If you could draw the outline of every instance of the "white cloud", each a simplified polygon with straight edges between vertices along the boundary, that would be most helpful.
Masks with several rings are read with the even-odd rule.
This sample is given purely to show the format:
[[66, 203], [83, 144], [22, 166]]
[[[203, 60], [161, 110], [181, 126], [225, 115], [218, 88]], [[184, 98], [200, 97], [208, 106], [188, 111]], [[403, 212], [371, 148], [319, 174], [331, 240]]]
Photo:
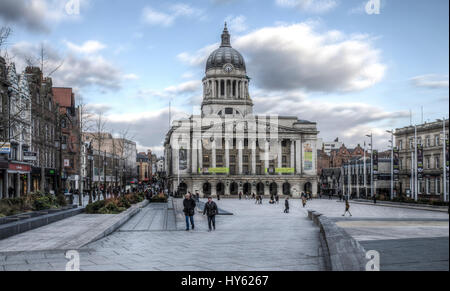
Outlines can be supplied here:
[[77, 45], [71, 42], [67, 41], [65, 41], [66, 46], [72, 51], [76, 53], [83, 54], [93, 54], [98, 52], [106, 48], [106, 45], [98, 41], [94, 40], [90, 40], [85, 42], [81, 45]]
[[145, 7], [143, 13], [143, 17], [145, 22], [151, 25], [160, 25], [166, 27], [170, 26], [173, 24], [175, 17], [172, 15], [157, 11], [150, 7]]
[[158, 26], [168, 27], [174, 24], [177, 19], [181, 17], [204, 19], [203, 11], [199, 9], [193, 7], [187, 4], [181, 3], [177, 3], [169, 6], [168, 12], [162, 12], [155, 9], [149, 6], [144, 8], [142, 17], [145, 23], [152, 25]]
[[[67, 1], [55, 0], [2, 0], [0, 3], [0, 19], [2, 19], [8, 24], [16, 24], [34, 32], [50, 32], [52, 24], [67, 20], [76, 20], [80, 19], [81, 15], [68, 15], [65, 8]], [[90, 4], [90, 0], [80, 0], [80, 9], [85, 10]]]
[[[337, 136], [344, 137], [347, 143], [355, 145], [363, 141], [365, 134], [372, 132], [380, 137], [384, 134], [385, 129], [392, 128], [397, 120], [403, 119], [409, 117], [409, 112], [405, 111], [393, 112], [385, 111], [382, 107], [370, 105], [360, 102], [331, 102], [314, 100], [303, 93], [299, 92], [270, 92], [259, 90], [254, 93], [255, 112], [265, 114], [274, 114], [292, 116], [297, 116], [301, 119], [317, 122], [321, 137], [327, 140], [333, 139]], [[379, 138], [376, 145], [384, 145]]]
[[[121, 83], [123, 76], [122, 71], [114, 64], [104, 58], [100, 55], [87, 55], [79, 56], [72, 53], [64, 55], [59, 52], [53, 47], [47, 43], [43, 43], [44, 49], [47, 58], [44, 70], [44, 74], [48, 74], [52, 70], [61, 65], [59, 69], [50, 77], [52, 77], [54, 86], [58, 86], [71, 87], [77, 89], [89, 87], [93, 86], [101, 89], [105, 91], [116, 90], [121, 88]], [[36, 59], [36, 55], [40, 50], [40, 45], [24, 42], [20, 42], [11, 46], [10, 51], [18, 68], [24, 69], [27, 64], [26, 59], [31, 57]], [[39, 63], [36, 60], [36, 65]]]
[[[369, 88], [381, 81], [387, 68], [380, 62], [380, 52], [372, 47], [372, 41], [367, 35], [359, 34], [348, 35], [336, 30], [327, 31], [322, 33], [318, 32], [316, 24], [308, 22], [295, 24], [261, 28], [232, 40], [232, 45], [242, 53], [246, 58], [248, 73], [258, 87], [273, 90], [290, 90], [303, 89], [307, 91], [326, 92], [344, 92], [357, 91]], [[177, 56], [179, 60], [193, 66], [204, 66], [207, 58], [212, 51], [217, 48], [219, 44], [214, 44], [205, 47], [192, 54], [185, 51]]]
[[170, 94], [180, 94], [191, 93], [199, 91], [201, 87], [201, 81], [197, 80], [191, 80], [193, 81], [188, 81], [177, 85], [175, 86], [171, 86], [165, 89], [164, 91]]
[[140, 77], [135, 74], [126, 74], [125, 76], [124, 74], [124, 79], [127, 80], [135, 80], [140, 79], [138, 78]]
[[245, 31], [249, 28], [248, 27], [246, 23], [246, 17], [242, 15], [236, 16], [229, 15], [225, 20], [227, 23], [231, 31], [238, 33]]
[[276, 0], [275, 2], [278, 6], [282, 7], [299, 9], [299, 10], [312, 13], [324, 13], [329, 11], [333, 9], [338, 5], [337, 1], [333, 0]]
[[429, 75], [425, 75], [417, 76], [411, 79], [412, 82], [414, 86], [418, 87], [422, 87], [432, 89], [448, 89], [449, 87], [449, 77], [447, 74], [446, 76], [433, 74], [427, 74]]

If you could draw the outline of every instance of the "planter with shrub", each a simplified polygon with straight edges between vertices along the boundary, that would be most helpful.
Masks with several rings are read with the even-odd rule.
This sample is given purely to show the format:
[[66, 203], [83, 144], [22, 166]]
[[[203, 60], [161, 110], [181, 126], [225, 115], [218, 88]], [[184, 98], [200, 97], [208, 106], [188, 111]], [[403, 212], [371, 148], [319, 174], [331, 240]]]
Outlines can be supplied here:
[[145, 195], [142, 193], [134, 193], [130, 194], [116, 198], [113, 198], [92, 203], [86, 206], [86, 214], [118, 214], [128, 209], [134, 204], [140, 203], [145, 200]]
[[152, 203], [167, 203], [168, 199], [169, 198], [165, 195], [161, 193], [162, 194], [157, 195], [152, 197], [150, 201]]
[[24, 196], [16, 198], [9, 198], [0, 200], [0, 217], [12, 216], [15, 215], [35, 211], [39, 211], [53, 209], [58, 209], [63, 207], [67, 205], [67, 203], [64, 196], [60, 197], [56, 197], [53, 195], [48, 194], [44, 194], [40, 192], [36, 192], [29, 195]]

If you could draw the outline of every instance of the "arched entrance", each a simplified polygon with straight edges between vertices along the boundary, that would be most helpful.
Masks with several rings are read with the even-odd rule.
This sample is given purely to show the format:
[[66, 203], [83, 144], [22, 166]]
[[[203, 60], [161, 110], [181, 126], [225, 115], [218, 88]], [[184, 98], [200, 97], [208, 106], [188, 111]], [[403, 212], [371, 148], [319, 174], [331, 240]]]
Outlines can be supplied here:
[[245, 183], [243, 186], [243, 194], [246, 195], [251, 195], [251, 193], [252, 187], [250, 183]]
[[221, 182], [219, 182], [216, 186], [216, 191], [217, 195], [225, 195], [225, 185]]
[[274, 182], [270, 184], [270, 194], [273, 195], [277, 195], [278, 193], [278, 187], [277, 183]]
[[230, 195], [238, 195], [238, 184], [234, 182], [232, 184], [231, 182], [230, 189]]
[[259, 183], [258, 183], [256, 187], [257, 193], [259, 195], [264, 195], [264, 189], [265, 187], [263, 183], [261, 182]]
[[210, 183], [208, 182], [206, 183], [204, 183], [203, 186], [203, 192], [204, 196], [210, 196], [211, 194], [211, 188], [212, 188]]
[[186, 183], [181, 183], [179, 186], [178, 191], [179, 189], [179, 195], [183, 196], [187, 194], [187, 189], [188, 187]]
[[312, 192], [312, 184], [309, 182], [307, 182], [304, 186], [304, 192], [308, 194], [308, 193], [311, 194]]
[[291, 187], [290, 183], [287, 182], [283, 184], [283, 195], [290, 196], [291, 194]]

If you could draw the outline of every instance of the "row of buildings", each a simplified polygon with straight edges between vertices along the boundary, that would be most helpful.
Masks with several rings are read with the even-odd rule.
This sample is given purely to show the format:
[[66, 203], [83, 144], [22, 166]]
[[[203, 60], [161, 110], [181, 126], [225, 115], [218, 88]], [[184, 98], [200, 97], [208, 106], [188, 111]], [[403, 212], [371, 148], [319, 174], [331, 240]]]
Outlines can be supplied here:
[[[449, 181], [448, 177], [449, 169], [448, 135], [449, 129], [449, 119], [396, 129], [393, 133], [394, 152], [392, 149], [384, 152], [376, 152], [376, 161], [375, 175], [372, 176], [372, 163], [370, 151], [365, 150], [358, 145], [354, 150], [348, 148], [337, 140], [333, 143], [322, 143], [322, 149], [318, 151], [318, 166], [319, 188], [323, 194], [341, 194], [359, 197], [372, 196], [372, 187], [375, 194], [390, 197], [391, 193], [395, 197], [402, 195], [412, 197], [415, 183], [415, 162], [418, 166], [418, 175], [417, 189], [418, 199], [431, 200], [444, 200], [444, 183], [446, 183], [447, 195], [449, 190]], [[415, 141], [420, 150], [416, 153]], [[444, 166], [447, 170], [444, 177]]]
[[96, 187], [123, 185], [136, 178], [136, 144], [131, 141], [113, 137], [109, 134], [82, 132], [80, 125], [81, 121], [80, 109], [76, 104], [75, 95], [71, 88], [63, 88], [53, 87], [52, 79], [44, 76], [40, 68], [36, 67], [28, 67], [21, 73], [17, 72], [14, 63], [7, 64], [4, 59], [0, 57], [0, 198], [18, 197], [33, 192], [39, 191], [47, 193], [55, 193], [59, 191], [88, 191]]

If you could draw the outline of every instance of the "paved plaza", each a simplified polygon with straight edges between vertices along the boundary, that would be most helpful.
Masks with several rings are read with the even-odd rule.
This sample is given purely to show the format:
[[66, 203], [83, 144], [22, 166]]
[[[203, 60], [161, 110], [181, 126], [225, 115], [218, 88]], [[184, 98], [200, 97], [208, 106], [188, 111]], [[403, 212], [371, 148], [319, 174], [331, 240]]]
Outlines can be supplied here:
[[[446, 265], [448, 270], [448, 217], [447, 213], [368, 205], [352, 204], [351, 210], [354, 217], [342, 217], [344, 204], [333, 200], [314, 200], [309, 202], [306, 208], [302, 208], [299, 200], [291, 200], [291, 213], [284, 215], [284, 200], [278, 205], [269, 205], [267, 200], [261, 205], [256, 205], [253, 200], [243, 200], [223, 199], [217, 203], [220, 208], [233, 212], [233, 216], [217, 216], [217, 231], [208, 233], [206, 218], [199, 214], [195, 216], [196, 230], [188, 232], [184, 231], [184, 217], [179, 212], [182, 200], [175, 200], [175, 210], [168, 209], [166, 205], [158, 204], [150, 204], [110, 236], [88, 245], [80, 250], [80, 268], [85, 271], [131, 270], [206, 271], [210, 270], [259, 271], [303, 270], [314, 271], [325, 270], [325, 263], [319, 238], [319, 230], [307, 217], [307, 209], [314, 209], [336, 220], [338, 224], [358, 240], [368, 250], [374, 249], [381, 252], [381, 270], [402, 269], [441, 269]], [[56, 223], [0, 242], [0, 270], [64, 270], [67, 262], [63, 251], [52, 251], [48, 248], [44, 251], [20, 252], [20, 241], [34, 241], [40, 231], [51, 232], [51, 227], [58, 227]], [[414, 246], [415, 252], [407, 252], [399, 251], [404, 246]], [[416, 255], [420, 247], [428, 249], [420, 255]], [[5, 245], [8, 240], [19, 246]], [[416, 262], [414, 267], [409, 266], [412, 261]], [[70, 218], [60, 223], [69, 223]], [[80, 215], [72, 219], [84, 217]], [[433, 244], [432, 240], [440, 242]]]

